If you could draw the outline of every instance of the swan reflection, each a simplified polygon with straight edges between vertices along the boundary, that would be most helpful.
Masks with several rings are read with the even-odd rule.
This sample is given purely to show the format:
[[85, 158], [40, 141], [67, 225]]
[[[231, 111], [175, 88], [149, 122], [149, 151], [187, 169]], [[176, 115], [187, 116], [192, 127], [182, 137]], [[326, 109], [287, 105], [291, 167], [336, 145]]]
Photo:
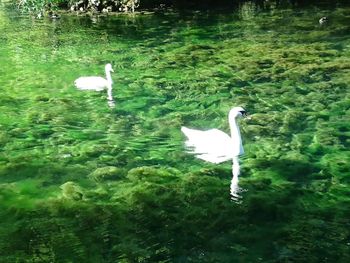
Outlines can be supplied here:
[[115, 108], [115, 102], [112, 98], [111, 100], [109, 99], [108, 98], [107, 103], [110, 108]]
[[240, 169], [238, 159], [239, 158], [235, 157], [233, 158], [232, 171], [232, 177], [230, 187], [230, 191], [231, 199], [234, 201], [240, 201], [238, 200], [242, 197], [239, 194], [240, 191], [241, 193], [241, 190], [238, 184], [239, 183], [239, 179], [238, 177], [240, 173]]

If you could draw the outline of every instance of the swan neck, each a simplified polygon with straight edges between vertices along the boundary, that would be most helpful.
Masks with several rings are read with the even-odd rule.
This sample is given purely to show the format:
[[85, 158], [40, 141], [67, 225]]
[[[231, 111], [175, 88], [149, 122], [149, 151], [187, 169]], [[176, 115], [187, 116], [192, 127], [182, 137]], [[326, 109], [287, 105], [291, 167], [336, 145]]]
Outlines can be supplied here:
[[106, 70], [106, 76], [107, 82], [111, 85], [113, 82], [111, 76], [111, 74], [109, 70]]
[[240, 149], [242, 145], [242, 143], [241, 136], [238, 124], [237, 123], [236, 117], [231, 117], [230, 115], [229, 120], [229, 122], [231, 134], [232, 141], [233, 139], [237, 144], [235, 145], [239, 145]]
[[239, 138], [239, 140], [241, 136], [240, 135], [240, 131], [235, 117], [231, 117], [229, 118], [229, 122], [231, 133], [231, 137], [234, 138]]

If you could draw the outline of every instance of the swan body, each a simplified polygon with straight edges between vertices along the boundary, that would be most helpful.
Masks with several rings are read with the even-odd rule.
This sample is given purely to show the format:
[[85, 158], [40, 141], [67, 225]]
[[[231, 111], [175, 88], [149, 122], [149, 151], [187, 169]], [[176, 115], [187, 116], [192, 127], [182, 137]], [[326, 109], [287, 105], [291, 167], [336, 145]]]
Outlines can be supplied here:
[[232, 200], [237, 201], [240, 197], [238, 192], [242, 191], [238, 185], [238, 177], [240, 173], [240, 169], [238, 157], [244, 153], [240, 131], [237, 122], [237, 117], [244, 116], [247, 112], [241, 107], [233, 107], [229, 113], [229, 123], [231, 134], [231, 136], [217, 129], [212, 129], [205, 131], [192, 129], [185, 127], [181, 127], [181, 130], [187, 138], [186, 145], [191, 150], [190, 152], [195, 154], [197, 158], [213, 163], [221, 163], [225, 161], [232, 160], [232, 177], [230, 187], [230, 192]]
[[105, 65], [105, 68], [106, 78], [101, 77], [97, 76], [86, 76], [80, 77], [74, 81], [75, 86], [79, 89], [82, 90], [88, 90], [101, 91], [105, 89], [107, 89], [108, 94], [108, 98], [109, 100], [113, 100], [112, 95], [112, 86], [113, 82], [111, 76], [111, 72], [114, 72], [111, 65], [109, 63]]
[[76, 87], [81, 90], [88, 90], [101, 91], [105, 89], [109, 84], [109, 83], [105, 78], [96, 76], [89, 76], [85, 77], [81, 77], [75, 80], [75, 82], [74, 82]]
[[192, 149], [191, 153], [195, 154], [197, 158], [213, 163], [221, 163], [229, 160], [240, 155], [244, 154], [244, 151], [241, 137], [238, 125], [237, 126], [236, 117], [245, 115], [245, 110], [241, 107], [235, 107], [230, 110], [229, 115], [229, 123], [231, 132], [231, 136], [217, 129], [211, 129], [206, 131], [191, 129], [186, 127], [182, 127], [181, 130], [186, 136], [188, 139], [185, 143], [188, 148]]

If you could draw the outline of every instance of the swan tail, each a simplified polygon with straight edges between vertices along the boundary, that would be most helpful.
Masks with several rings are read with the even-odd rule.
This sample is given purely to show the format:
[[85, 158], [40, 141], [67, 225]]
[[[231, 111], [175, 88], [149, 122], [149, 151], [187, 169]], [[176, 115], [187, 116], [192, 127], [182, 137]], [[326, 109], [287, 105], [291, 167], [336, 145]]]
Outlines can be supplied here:
[[189, 138], [191, 135], [191, 129], [190, 129], [186, 127], [182, 126], [181, 129], [181, 130], [185, 135], [186, 136]]

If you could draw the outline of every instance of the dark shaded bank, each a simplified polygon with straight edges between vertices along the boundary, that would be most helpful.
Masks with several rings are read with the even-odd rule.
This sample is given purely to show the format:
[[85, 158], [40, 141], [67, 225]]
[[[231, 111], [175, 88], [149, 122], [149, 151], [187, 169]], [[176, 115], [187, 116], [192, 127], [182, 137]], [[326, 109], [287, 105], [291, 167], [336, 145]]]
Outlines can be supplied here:
[[258, 6], [264, 8], [268, 7], [271, 5], [278, 7], [285, 7], [289, 6], [294, 7], [304, 7], [312, 5], [325, 6], [333, 6], [350, 4], [350, 0], [319, 0], [321, 1], [313, 0], [257, 0], [253, 1], [243, 0], [194, 0], [190, 1], [184, 0], [140, 0], [140, 8], [146, 8], [169, 7], [184, 8], [188, 9], [199, 8], [204, 9], [233, 8], [238, 7], [241, 3], [248, 2], [254, 2]]
[[132, 12], [144, 10], [161, 10], [171, 8], [188, 11], [195, 10], [213, 10], [230, 11], [239, 9], [243, 4], [248, 3], [260, 10], [268, 10], [274, 8], [307, 8], [305, 7], [316, 5], [321, 8], [334, 8], [338, 6], [350, 4], [350, 0], [338, 0], [332, 1], [326, 0], [320, 1], [310, 0], [312, 1], [298, 0], [225, 0], [196, 0], [192, 1], [178, 0], [35, 0], [29, 1], [13, 0], [17, 7], [24, 11], [31, 13], [40, 18], [47, 14], [51, 17], [58, 17], [54, 13], [57, 9], [74, 11], [79, 12], [93, 12], [97, 13], [122, 12]]

